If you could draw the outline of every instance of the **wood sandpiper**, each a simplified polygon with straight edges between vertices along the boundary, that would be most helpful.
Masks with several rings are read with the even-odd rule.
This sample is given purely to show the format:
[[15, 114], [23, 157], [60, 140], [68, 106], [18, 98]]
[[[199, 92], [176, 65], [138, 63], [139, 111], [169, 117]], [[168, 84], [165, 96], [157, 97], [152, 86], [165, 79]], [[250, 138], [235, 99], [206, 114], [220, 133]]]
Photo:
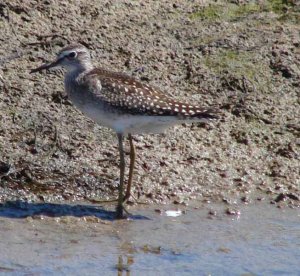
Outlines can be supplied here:
[[[160, 133], [168, 127], [187, 122], [195, 122], [216, 119], [218, 110], [205, 108], [180, 102], [172, 98], [167, 96], [161, 91], [137, 80], [127, 75], [120, 73], [112, 72], [102, 68], [95, 68], [87, 48], [79, 44], [71, 44], [61, 50], [58, 54], [56, 59], [51, 63], [42, 65], [35, 69], [31, 70], [31, 74], [37, 72], [55, 67], [62, 67], [66, 69], [64, 81], [65, 89], [71, 102], [86, 115], [99, 124], [111, 128], [116, 132], [118, 139], [118, 146], [120, 157], [120, 173], [118, 202], [116, 210], [116, 216], [121, 219], [124, 215], [124, 209], [123, 204], [130, 196], [133, 173], [135, 158], [135, 149], [132, 138], [132, 134], [156, 133]], [[130, 143], [130, 166], [127, 187], [124, 195], [124, 179], [125, 163], [123, 143], [123, 138], [128, 135]]]

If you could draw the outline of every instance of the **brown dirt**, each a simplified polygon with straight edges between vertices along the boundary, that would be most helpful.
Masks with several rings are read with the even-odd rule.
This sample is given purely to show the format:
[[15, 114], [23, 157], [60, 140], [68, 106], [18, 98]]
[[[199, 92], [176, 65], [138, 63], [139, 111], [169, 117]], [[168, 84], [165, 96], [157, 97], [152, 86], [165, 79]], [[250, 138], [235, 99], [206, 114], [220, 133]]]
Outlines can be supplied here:
[[62, 76], [60, 72], [30, 75], [28, 70], [54, 57], [56, 52], [71, 41], [80, 42], [89, 48], [98, 65], [117, 71], [122, 71], [158, 87], [174, 97], [207, 106], [217, 105], [224, 111], [224, 118], [212, 125], [187, 125], [174, 127], [162, 135], [136, 136], [137, 154], [134, 195], [141, 201], [186, 203], [190, 198], [198, 198], [206, 202], [247, 203], [265, 199], [279, 206], [300, 206], [300, 200], [300, 153], [299, 95], [300, 79], [300, 6], [294, 1], [263, 1], [253, 4], [243, 1], [232, 1], [227, 3], [220, 1], [117, 1], [68, 1], [47, 0], [39, 1], [3, 0], [0, 4], [0, 177], [0, 201], [15, 200], [41, 201], [86, 200], [112, 198], [117, 195], [118, 172], [117, 141], [112, 131], [96, 125], [76, 110], [68, 101], [64, 93]]

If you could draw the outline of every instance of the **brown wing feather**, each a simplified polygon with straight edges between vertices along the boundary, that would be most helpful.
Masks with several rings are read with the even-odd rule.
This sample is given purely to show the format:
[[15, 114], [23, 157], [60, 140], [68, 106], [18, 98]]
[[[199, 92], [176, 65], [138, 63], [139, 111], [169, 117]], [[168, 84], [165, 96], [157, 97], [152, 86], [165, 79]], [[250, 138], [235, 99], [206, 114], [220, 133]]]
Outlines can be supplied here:
[[82, 83], [88, 83], [90, 89], [94, 91], [95, 96], [111, 105], [128, 113], [134, 114], [158, 116], [177, 116], [183, 119], [213, 119], [217, 118], [216, 110], [204, 108], [198, 106], [179, 102], [166, 96], [159, 90], [155, 88], [136, 80], [134, 78], [122, 73], [111, 72], [101, 68], [91, 70], [81, 78]]

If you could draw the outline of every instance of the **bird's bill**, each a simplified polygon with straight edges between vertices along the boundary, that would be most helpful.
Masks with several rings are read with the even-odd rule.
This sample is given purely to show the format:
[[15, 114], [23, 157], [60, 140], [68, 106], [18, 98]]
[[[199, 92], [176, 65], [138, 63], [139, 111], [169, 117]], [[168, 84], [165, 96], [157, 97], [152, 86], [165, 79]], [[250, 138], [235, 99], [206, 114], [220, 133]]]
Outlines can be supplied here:
[[58, 59], [53, 62], [52, 63], [44, 64], [36, 68], [31, 70], [30, 73], [35, 73], [40, 71], [45, 70], [58, 66], [61, 61], [61, 59]]

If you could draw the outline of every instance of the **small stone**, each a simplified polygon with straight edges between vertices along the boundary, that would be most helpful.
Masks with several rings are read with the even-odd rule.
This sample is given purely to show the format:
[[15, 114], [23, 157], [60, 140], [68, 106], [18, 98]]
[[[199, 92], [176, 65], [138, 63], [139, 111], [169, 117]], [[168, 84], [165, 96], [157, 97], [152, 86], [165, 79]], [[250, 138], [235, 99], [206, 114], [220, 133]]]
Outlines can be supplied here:
[[162, 214], [162, 210], [160, 209], [155, 209], [154, 211], [157, 213]]
[[239, 216], [241, 214], [239, 210], [231, 209], [232, 208], [227, 208], [226, 210], [226, 214], [234, 216]]
[[276, 202], [285, 201], [286, 199], [286, 195], [282, 193], [280, 193], [276, 198], [274, 201]]
[[214, 210], [211, 210], [207, 213], [211, 216], [216, 216], [217, 214], [218, 213]]
[[251, 201], [247, 196], [243, 196], [242, 198], [241, 196], [241, 201], [245, 203], [245, 204], [249, 204]]

